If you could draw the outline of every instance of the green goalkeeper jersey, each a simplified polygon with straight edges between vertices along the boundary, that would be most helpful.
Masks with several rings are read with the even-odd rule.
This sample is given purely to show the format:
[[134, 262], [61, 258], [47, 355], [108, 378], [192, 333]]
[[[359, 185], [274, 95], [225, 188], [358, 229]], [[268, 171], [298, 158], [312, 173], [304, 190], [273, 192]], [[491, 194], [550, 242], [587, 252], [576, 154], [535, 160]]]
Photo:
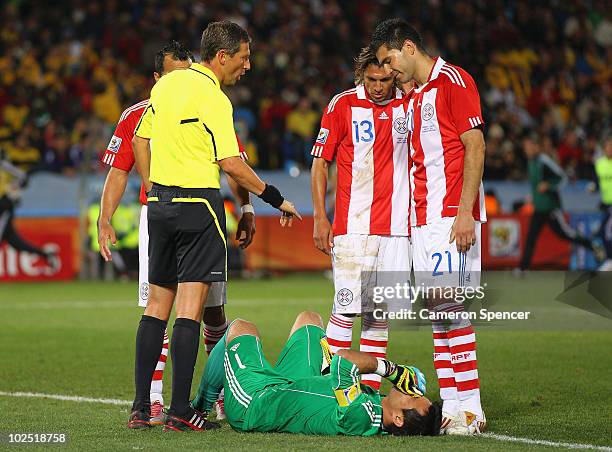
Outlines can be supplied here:
[[353, 364], [335, 355], [333, 359], [329, 375], [300, 378], [287, 383], [266, 387], [253, 402], [247, 413], [245, 430], [267, 432], [273, 431], [322, 435], [338, 435], [369, 436], [381, 434], [382, 416], [381, 396], [378, 392], [367, 386], [361, 386]]
[[226, 345], [224, 340], [218, 344], [209, 358], [194, 405], [197, 408], [208, 410], [223, 385], [225, 392], [225, 409], [228, 421], [238, 431], [285, 432], [324, 435], [341, 435], [368, 436], [382, 434], [382, 397], [378, 392], [367, 386], [361, 386], [359, 373], [355, 365], [337, 355], [333, 357], [328, 374], [322, 376], [321, 371], [326, 366], [321, 345], [325, 332], [317, 326], [309, 325], [301, 328], [292, 334], [281, 353], [276, 366], [272, 367], [265, 358], [259, 338], [249, 335], [239, 336]]

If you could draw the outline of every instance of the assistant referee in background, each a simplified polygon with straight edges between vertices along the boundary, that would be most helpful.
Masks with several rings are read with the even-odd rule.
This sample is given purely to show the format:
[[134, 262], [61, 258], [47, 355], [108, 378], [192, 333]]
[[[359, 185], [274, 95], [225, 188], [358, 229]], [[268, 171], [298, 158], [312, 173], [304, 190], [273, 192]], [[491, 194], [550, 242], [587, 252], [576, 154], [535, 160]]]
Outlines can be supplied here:
[[602, 249], [594, 240], [584, 237], [567, 223], [561, 207], [561, 201], [559, 189], [566, 178], [565, 173], [553, 159], [544, 152], [538, 138], [534, 136], [528, 136], [523, 139], [523, 148], [527, 161], [527, 170], [532, 193], [532, 199], [534, 210], [531, 218], [526, 240], [517, 274], [521, 274], [530, 267], [532, 257], [535, 251], [537, 241], [544, 226], [548, 224], [554, 233], [560, 238], [593, 251], [597, 259], [601, 260]]
[[240, 157], [233, 122], [231, 102], [221, 89], [222, 85], [234, 85], [250, 67], [250, 38], [247, 32], [235, 23], [224, 21], [209, 24], [203, 33], [201, 43], [202, 64], [194, 63], [189, 69], [172, 72], [161, 78], [152, 89], [149, 103], [136, 129], [133, 141], [136, 164], [148, 192], [149, 262], [150, 298], [139, 325], [136, 340], [135, 380], [136, 394], [128, 424], [130, 428], [149, 427], [150, 406], [149, 391], [151, 380], [162, 346], [164, 331], [176, 299], [176, 316], [171, 339], [171, 353], [173, 374], [171, 403], [165, 423], [165, 430], [204, 430], [213, 426], [188, 404], [194, 368], [197, 357], [202, 306], [212, 282], [227, 281], [227, 263], [225, 218], [219, 183], [221, 168], [240, 185], [284, 213], [280, 224], [290, 226], [293, 215], [300, 217], [292, 203], [286, 201], [276, 187], [264, 183]]

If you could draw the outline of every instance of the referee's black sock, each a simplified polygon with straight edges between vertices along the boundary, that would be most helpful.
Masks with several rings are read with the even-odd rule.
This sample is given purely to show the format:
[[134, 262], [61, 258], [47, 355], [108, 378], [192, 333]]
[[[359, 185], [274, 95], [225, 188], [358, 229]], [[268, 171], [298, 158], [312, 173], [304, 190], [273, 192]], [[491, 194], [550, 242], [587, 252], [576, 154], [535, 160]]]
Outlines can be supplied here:
[[200, 329], [200, 322], [185, 318], [177, 318], [174, 324], [172, 335], [170, 351], [172, 360], [173, 377], [172, 380], [172, 396], [170, 412], [175, 415], [181, 417], [184, 413], [188, 412], [190, 407], [189, 400], [194, 370], [198, 352]]
[[141, 318], [136, 338], [135, 375], [135, 382], [136, 394], [132, 409], [145, 411], [150, 409], [150, 391], [152, 378], [162, 349], [164, 334], [166, 328], [167, 322], [151, 316], [143, 315]]

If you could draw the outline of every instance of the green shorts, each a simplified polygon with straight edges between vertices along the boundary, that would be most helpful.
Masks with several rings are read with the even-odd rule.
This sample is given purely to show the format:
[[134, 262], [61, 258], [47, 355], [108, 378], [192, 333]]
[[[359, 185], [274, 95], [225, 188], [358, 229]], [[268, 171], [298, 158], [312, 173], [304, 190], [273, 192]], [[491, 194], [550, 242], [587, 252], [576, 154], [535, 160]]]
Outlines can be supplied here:
[[226, 347], [224, 360], [225, 376], [224, 388], [225, 394], [225, 409], [228, 421], [233, 428], [240, 430], [248, 430], [249, 410], [256, 409], [258, 398], [262, 396], [267, 389], [276, 386], [289, 384], [296, 379], [320, 375], [323, 364], [323, 352], [320, 342], [325, 335], [325, 331], [319, 327], [312, 325], [306, 325], [293, 333], [285, 345], [275, 367], [271, 366], [265, 358], [259, 338], [251, 335], [244, 335], [234, 338]]

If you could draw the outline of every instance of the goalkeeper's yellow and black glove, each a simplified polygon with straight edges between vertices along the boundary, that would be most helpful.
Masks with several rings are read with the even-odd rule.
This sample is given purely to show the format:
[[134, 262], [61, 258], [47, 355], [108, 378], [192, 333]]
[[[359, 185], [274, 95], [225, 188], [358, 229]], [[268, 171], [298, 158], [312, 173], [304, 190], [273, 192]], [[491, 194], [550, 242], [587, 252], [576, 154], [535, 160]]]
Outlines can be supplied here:
[[323, 337], [320, 341], [321, 346], [323, 354], [323, 361], [321, 370], [321, 374], [324, 375], [329, 374], [330, 370], [331, 363], [333, 356], [332, 352], [326, 337]]
[[383, 358], [377, 358], [378, 362], [378, 367], [376, 373], [382, 376], [391, 382], [397, 390], [403, 393], [416, 398], [424, 396], [426, 392], [426, 381], [423, 373], [418, 368], [411, 366], [399, 365]]

